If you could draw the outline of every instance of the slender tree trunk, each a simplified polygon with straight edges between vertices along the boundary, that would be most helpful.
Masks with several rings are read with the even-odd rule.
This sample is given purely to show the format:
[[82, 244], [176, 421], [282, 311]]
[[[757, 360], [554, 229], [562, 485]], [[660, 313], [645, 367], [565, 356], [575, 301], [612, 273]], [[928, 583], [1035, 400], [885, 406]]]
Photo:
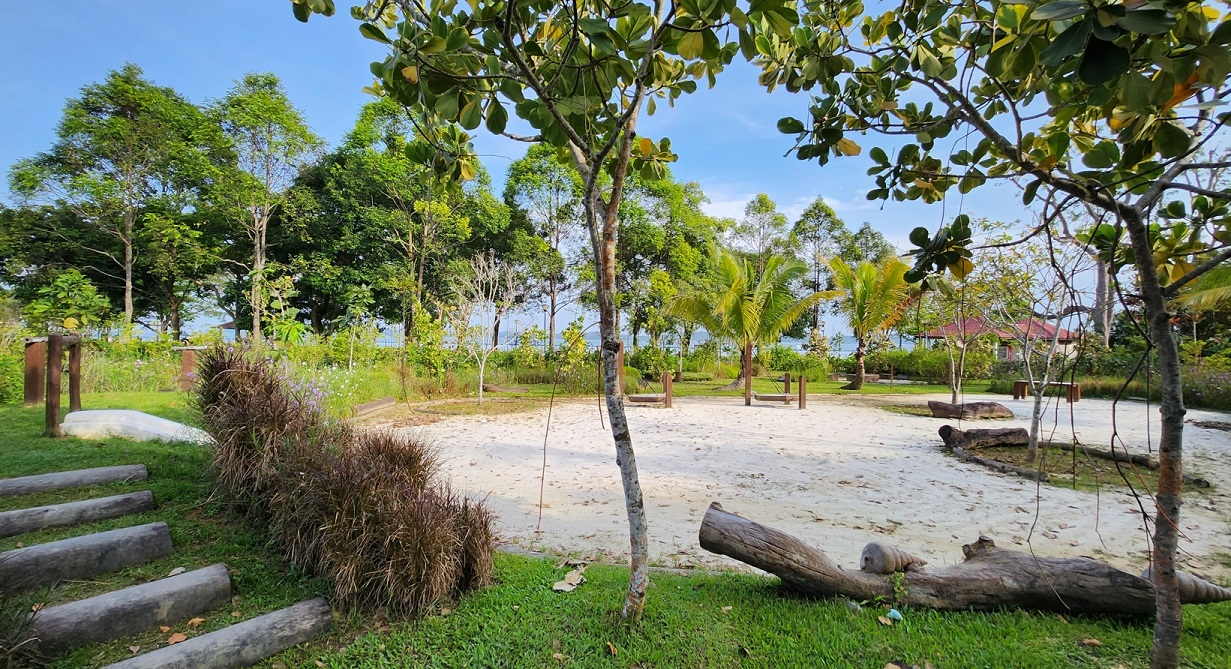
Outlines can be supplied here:
[[1157, 354], [1161, 384], [1159, 462], [1152, 556], [1152, 579], [1155, 585], [1157, 608], [1150, 665], [1155, 669], [1171, 669], [1179, 666], [1179, 651], [1182, 617], [1175, 564], [1182, 499], [1182, 444], [1185, 409], [1178, 347], [1172, 332], [1166, 301], [1153, 264], [1150, 241], [1140, 212], [1134, 209], [1121, 212], [1133, 249], [1144, 309]]
[[494, 320], [493, 329], [493, 335], [491, 344], [493, 349], [497, 349], [499, 345], [499, 336], [501, 320], [499, 315], [497, 315]]
[[1110, 283], [1109, 268], [1103, 261], [1095, 259], [1096, 289], [1095, 304], [1092, 311], [1095, 332], [1099, 334], [1104, 347], [1109, 347], [1110, 343], [1112, 320], [1112, 291]]
[[251, 338], [256, 342], [260, 342], [262, 338], [263, 289], [265, 266], [265, 255], [266, 232], [268, 221], [267, 209], [263, 207], [254, 210], [254, 230], [253, 239], [254, 247], [252, 281], [250, 298], [252, 317]]
[[862, 339], [858, 339], [855, 352], [856, 366], [855, 379], [842, 388], [849, 390], [861, 390], [864, 384], [866, 347], [866, 342]]
[[752, 376], [752, 357], [753, 345], [751, 340], [745, 341], [742, 353], [742, 373], [744, 384], [744, 397], [746, 406], [751, 406], [752, 400], [752, 390], [751, 386]]
[[554, 351], [555, 347], [556, 316], [557, 314], [558, 290], [557, 282], [554, 277], [550, 280], [549, 295], [549, 315], [548, 338], [548, 351]]
[[478, 362], [478, 404], [481, 405], [483, 401], [484, 393], [484, 387], [485, 368], [487, 360], [487, 354], [480, 354]]
[[172, 293], [169, 312], [171, 332], [172, 336], [175, 341], [180, 341], [182, 337], [182, 322], [181, 305], [179, 299]]
[[133, 323], [134, 315], [133, 293], [134, 271], [133, 231], [134, 227], [134, 213], [131, 208], [126, 207], [123, 214], [124, 235], [122, 240], [124, 248], [124, 321], [125, 331], [123, 335], [126, 339], [129, 335], [129, 326]]

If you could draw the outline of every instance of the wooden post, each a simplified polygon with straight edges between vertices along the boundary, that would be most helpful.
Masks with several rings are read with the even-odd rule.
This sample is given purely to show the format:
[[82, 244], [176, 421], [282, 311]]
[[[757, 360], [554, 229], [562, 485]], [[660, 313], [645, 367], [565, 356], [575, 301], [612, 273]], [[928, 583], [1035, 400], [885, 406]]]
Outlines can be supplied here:
[[806, 391], [806, 376], [801, 375], [801, 376], [798, 380], [798, 406], [800, 410], [806, 409], [806, 400], [807, 396]]
[[70, 403], [69, 412], [82, 411], [81, 398], [81, 380], [82, 346], [81, 338], [77, 335], [76, 342], [69, 342], [69, 387]]
[[181, 391], [187, 392], [192, 390], [192, 385], [196, 370], [196, 350], [188, 348], [181, 349], [181, 360], [179, 386]]
[[789, 372], [783, 372], [784, 388], [784, 394], [791, 394], [791, 376]]
[[664, 408], [672, 408], [672, 390], [673, 374], [670, 372], [664, 372], [662, 375], [662, 382], [664, 390]]
[[63, 335], [56, 333], [48, 336], [47, 345], [46, 380], [45, 425], [44, 436], [57, 437], [63, 436], [60, 429], [60, 405], [62, 366], [63, 348]]
[[44, 401], [45, 391], [46, 337], [33, 337], [24, 339], [24, 399], [23, 406], [28, 407], [36, 406]]

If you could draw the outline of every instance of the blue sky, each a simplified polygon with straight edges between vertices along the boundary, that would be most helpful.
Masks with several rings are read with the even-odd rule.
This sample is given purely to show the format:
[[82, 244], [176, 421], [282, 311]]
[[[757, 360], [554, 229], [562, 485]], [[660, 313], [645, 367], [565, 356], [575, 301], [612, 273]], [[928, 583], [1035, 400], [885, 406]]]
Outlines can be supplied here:
[[[333, 18], [314, 17], [306, 26], [292, 19], [288, 0], [217, 0], [208, 3], [156, 2], [149, 0], [75, 1], [55, 3], [12, 3], [0, 22], [0, 163], [6, 170], [14, 161], [48, 148], [66, 99], [127, 61], [137, 63], [155, 83], [173, 87], [198, 104], [220, 96], [247, 71], [271, 71], [281, 77], [290, 95], [315, 130], [333, 144], [351, 127], [358, 109], [368, 98], [359, 90], [371, 80], [366, 65], [383, 54], [381, 46], [360, 37], [356, 23], [343, 11]], [[682, 98], [674, 109], [661, 105], [657, 114], [642, 120], [640, 133], [654, 137], [669, 136], [680, 159], [673, 167], [678, 178], [698, 181], [712, 200], [709, 213], [739, 217], [746, 202], [758, 192], [767, 192], [792, 219], [816, 196], [823, 195], [853, 229], [866, 220], [903, 248], [908, 231], [917, 224], [932, 227], [962, 209], [973, 215], [1013, 219], [1026, 218], [1013, 187], [986, 187], [945, 207], [915, 203], [870, 203], [862, 195], [872, 185], [865, 156], [832, 160], [826, 167], [782, 157], [790, 142], [774, 128], [778, 117], [803, 114], [809, 98], [784, 92], [769, 95], [757, 85], [753, 68], [738, 62], [720, 77], [717, 87]], [[499, 189], [508, 163], [524, 153], [524, 145], [479, 134], [476, 144]], [[0, 187], [0, 200], [11, 201], [6, 187]], [[861, 139], [866, 151], [878, 138]]]
[[[6, 171], [17, 160], [49, 148], [66, 99], [127, 61], [138, 64], [155, 83], [173, 88], [199, 105], [222, 95], [247, 71], [268, 71], [277, 74], [316, 132], [335, 145], [351, 127], [359, 109], [369, 98], [359, 90], [370, 82], [369, 61], [383, 57], [383, 47], [358, 35], [357, 23], [344, 11], [331, 18], [315, 17], [306, 25], [293, 20], [288, 0], [216, 0], [207, 3], [142, 0], [74, 0], [53, 3], [13, 2], [0, 17], [0, 165]], [[672, 168], [679, 179], [699, 182], [712, 201], [705, 209], [713, 215], [740, 217], [745, 204], [757, 193], [767, 192], [793, 220], [816, 196], [824, 196], [852, 230], [866, 220], [904, 250], [908, 231], [919, 224], [931, 228], [960, 212], [1012, 221], [1029, 219], [1013, 186], [987, 186], [944, 205], [867, 201], [863, 194], [873, 185], [866, 153], [872, 145], [891, 146], [883, 138], [863, 137], [864, 156], [833, 159], [825, 168], [784, 156], [790, 139], [776, 131], [776, 120], [785, 115], [803, 116], [809, 101], [806, 95], [768, 94], [756, 83], [755, 69], [738, 61], [720, 76], [716, 88], [683, 97], [673, 109], [661, 104], [656, 115], [642, 119], [638, 132], [654, 138], [669, 136], [680, 160]], [[476, 144], [500, 191], [508, 164], [523, 154], [526, 145], [486, 135], [480, 128]], [[0, 201], [11, 203], [6, 178], [0, 185]]]

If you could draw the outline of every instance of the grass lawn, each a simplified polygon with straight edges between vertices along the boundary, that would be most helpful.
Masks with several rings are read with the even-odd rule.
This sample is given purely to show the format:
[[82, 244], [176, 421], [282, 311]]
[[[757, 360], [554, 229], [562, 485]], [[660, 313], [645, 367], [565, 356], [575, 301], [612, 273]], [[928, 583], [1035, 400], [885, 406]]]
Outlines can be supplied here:
[[[266, 667], [645, 667], [883, 667], [890, 661], [930, 662], [937, 667], [1145, 667], [1152, 630], [1148, 621], [1019, 612], [945, 613], [907, 608], [904, 622], [888, 628], [876, 621], [886, 607], [870, 602], [854, 614], [840, 601], [804, 599], [779, 590], [774, 579], [744, 574], [654, 573], [644, 621], [631, 629], [616, 619], [628, 573], [623, 567], [595, 565], [586, 570], [587, 582], [569, 594], [553, 592], [550, 586], [567, 571], [551, 560], [499, 554], [494, 584], [457, 602], [447, 602], [419, 621], [388, 621], [379, 616], [338, 616], [336, 630], [328, 636], [259, 665]], [[174, 567], [194, 568], [222, 560], [231, 568], [236, 600], [232, 606], [209, 613], [199, 629], [180, 624], [171, 630], [192, 636], [329, 590], [326, 583], [296, 573], [250, 524], [235, 518], [210, 495], [205, 447], [41, 438], [42, 410], [0, 406], [0, 475], [11, 476], [109, 464], [144, 463], [150, 467], [150, 481], [0, 500], [0, 510], [85, 498], [150, 487], [159, 508], [139, 516], [0, 540], [0, 550], [154, 520], [168, 521], [175, 546], [173, 557], [86, 583], [77, 583], [18, 597], [10, 606], [26, 610], [38, 603], [51, 604], [165, 576]], [[1186, 608], [1183, 650], [1187, 667], [1226, 669], [1231, 653], [1231, 604]], [[191, 421], [191, 412], [181, 394], [86, 395], [85, 408], [125, 407]], [[54, 663], [53, 667], [95, 667], [129, 656], [131, 645], [151, 650], [170, 634], [156, 632], [84, 649]], [[1097, 639], [1101, 645], [1081, 645], [1084, 639]]]

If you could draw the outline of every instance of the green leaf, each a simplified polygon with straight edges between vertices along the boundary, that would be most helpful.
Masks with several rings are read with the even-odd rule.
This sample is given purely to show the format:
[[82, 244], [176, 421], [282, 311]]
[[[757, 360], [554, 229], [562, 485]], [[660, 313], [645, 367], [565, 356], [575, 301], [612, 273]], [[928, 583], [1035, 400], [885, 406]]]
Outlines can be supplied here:
[[359, 29], [361, 33], [365, 38], [387, 44], [392, 43], [383, 30], [370, 23], [361, 23]]
[[306, 3], [293, 3], [292, 6], [293, 13], [296, 19], [301, 22], [306, 23], [309, 21], [312, 12]]
[[438, 98], [433, 108], [438, 115], [450, 121], [456, 120], [458, 116], [458, 101], [456, 93], [451, 92], [445, 94]]
[[804, 126], [800, 121], [792, 117], [785, 117], [778, 120], [777, 126], [778, 131], [784, 134], [797, 134], [804, 131]]
[[1090, 19], [1088, 18], [1071, 26], [1058, 35], [1040, 54], [1040, 60], [1046, 65], [1054, 67], [1078, 52], [1085, 46], [1091, 30]]
[[1068, 19], [1085, 13], [1088, 7], [1085, 2], [1078, 0], [1058, 0], [1038, 6], [1031, 14], [1031, 18], [1038, 21], [1052, 21]]
[[1084, 82], [1092, 86], [1097, 86], [1116, 79], [1129, 69], [1130, 63], [1130, 56], [1128, 51], [1122, 47], [1093, 36], [1087, 43], [1087, 47], [1078, 66], [1078, 76]]
[[1162, 121], [1155, 132], [1153, 139], [1154, 148], [1164, 157], [1173, 158], [1182, 155], [1187, 152], [1191, 144], [1191, 138], [1185, 130], [1170, 122]]
[[474, 99], [462, 107], [459, 114], [459, 122], [466, 130], [472, 130], [478, 127], [483, 120], [481, 105], [478, 99]]
[[446, 48], [446, 41], [441, 37], [432, 35], [424, 45], [419, 48], [419, 52], [423, 54], [434, 54], [443, 52]]
[[917, 247], [923, 248], [927, 246], [931, 239], [931, 232], [926, 228], [921, 226], [913, 229], [909, 236], [909, 241]]
[[1025, 187], [1023, 194], [1022, 201], [1023, 205], [1029, 205], [1034, 199], [1041, 184], [1041, 180], [1036, 179]]
[[1213, 32], [1210, 37], [1209, 44], [1222, 45], [1231, 44], [1231, 20], [1226, 20], [1219, 24], [1217, 28]]
[[1087, 166], [1094, 169], [1107, 169], [1113, 167], [1120, 159], [1120, 153], [1118, 145], [1114, 142], [1105, 140], [1100, 142], [1090, 151], [1086, 152], [1083, 158], [1083, 163]]
[[869, 151], [869, 156], [873, 161], [879, 165], [888, 165], [889, 161], [886, 153], [881, 147], [874, 147]]
[[677, 51], [682, 58], [690, 60], [700, 56], [704, 47], [704, 39], [701, 32], [686, 32], [680, 38], [677, 44]]
[[508, 116], [507, 112], [499, 102], [493, 99], [489, 105], [487, 114], [486, 123], [487, 129], [494, 134], [500, 134], [504, 132], [507, 126]]
[[464, 28], [456, 27], [450, 31], [445, 41], [445, 45], [444, 49], [447, 51], [455, 51], [465, 45], [469, 39], [469, 34]]
[[578, 21], [578, 26], [582, 31], [588, 35], [606, 34], [610, 26], [607, 21], [597, 18], [583, 18]]
[[763, 35], [758, 34], [755, 38], [755, 45], [757, 50], [761, 55], [770, 56], [773, 54], [772, 43]]
[[1144, 35], [1156, 35], [1168, 32], [1176, 23], [1175, 16], [1163, 9], [1146, 8], [1129, 11], [1115, 22], [1118, 26], [1132, 32]]

